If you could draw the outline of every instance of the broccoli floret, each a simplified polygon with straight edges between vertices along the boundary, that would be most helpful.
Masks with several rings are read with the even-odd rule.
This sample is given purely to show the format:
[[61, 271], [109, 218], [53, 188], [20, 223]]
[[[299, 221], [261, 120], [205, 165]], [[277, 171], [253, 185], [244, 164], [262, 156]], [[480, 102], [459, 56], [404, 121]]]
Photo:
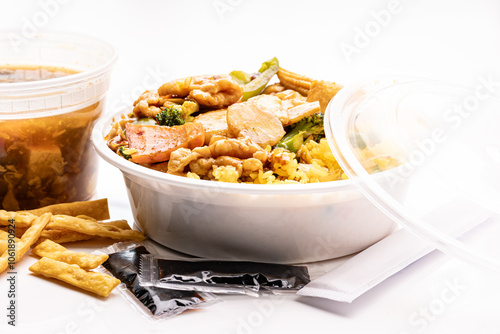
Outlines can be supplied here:
[[306, 139], [312, 135], [315, 141], [319, 141], [319, 139], [324, 138], [324, 113], [319, 112], [303, 119], [291, 126], [291, 128], [283, 138], [278, 142], [277, 146], [285, 148], [292, 152], [297, 152], [303, 143], [304, 139]]
[[161, 112], [156, 115], [156, 119], [157, 119], [159, 125], [168, 126], [172, 126], [181, 125], [185, 124], [185, 120], [182, 116], [182, 112], [179, 110], [173, 107], [165, 107]]

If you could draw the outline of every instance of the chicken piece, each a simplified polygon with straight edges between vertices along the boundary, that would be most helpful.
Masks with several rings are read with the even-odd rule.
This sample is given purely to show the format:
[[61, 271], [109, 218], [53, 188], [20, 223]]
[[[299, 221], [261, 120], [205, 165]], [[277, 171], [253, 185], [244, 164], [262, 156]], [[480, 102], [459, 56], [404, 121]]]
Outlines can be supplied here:
[[289, 163], [294, 159], [294, 154], [284, 150], [284, 149], [279, 147], [274, 149], [271, 153], [269, 158], [269, 162], [273, 165], [277, 164], [280, 165], [285, 165]]
[[285, 109], [289, 109], [296, 106], [303, 104], [307, 102], [305, 97], [303, 96], [298, 92], [293, 90], [288, 89], [283, 91], [276, 94], [274, 95], [277, 97], [282, 101], [282, 105]]
[[328, 104], [333, 97], [337, 94], [339, 90], [343, 88], [343, 86], [339, 84], [333, 82], [313, 80], [311, 84], [310, 90], [307, 96], [307, 102], [319, 101], [321, 112], [324, 113]]
[[296, 106], [292, 108], [288, 109], [289, 120], [289, 124], [293, 124], [298, 122], [304, 118], [312, 115], [320, 111], [320, 102], [316, 101], [314, 102], [306, 103]]
[[227, 137], [229, 136], [227, 122], [227, 109], [220, 109], [203, 113], [195, 117], [193, 121], [195, 123], [201, 123], [205, 130], [205, 144], [209, 146], [211, 139], [214, 135], [218, 135]]
[[281, 92], [285, 90], [285, 87], [278, 83], [267, 86], [264, 90], [263, 90], [261, 94], [275, 94]]
[[194, 152], [189, 149], [185, 148], [179, 148], [171, 153], [169, 162], [168, 163], [168, 168], [167, 172], [172, 174], [179, 173], [183, 173], [186, 166], [188, 166], [191, 162], [197, 160], [202, 156], [198, 153]]
[[216, 141], [221, 140], [229, 139], [233, 139], [234, 138], [229, 138], [225, 136], [217, 135], [213, 135], [209, 143], [209, 146], [216, 142]]
[[263, 163], [258, 159], [254, 158], [251, 158], [243, 160], [242, 166], [243, 170], [242, 174], [243, 176], [247, 176], [254, 172], [256, 172], [260, 170], [263, 170]]
[[159, 96], [171, 95], [179, 97], [186, 97], [197, 102], [200, 106], [204, 106], [214, 108], [224, 108], [239, 101], [243, 94], [243, 90], [239, 84], [229, 75], [205, 75], [183, 78], [166, 83], [159, 87], [158, 92]]
[[160, 107], [162, 106], [164, 102], [156, 92], [150, 91], [146, 91], [133, 103], [134, 107], [133, 112], [136, 118], [149, 117], [154, 117], [161, 111]]
[[248, 100], [248, 101], [255, 104], [260, 108], [274, 114], [278, 117], [282, 124], [287, 124], [289, 121], [288, 112], [287, 114], [286, 108], [283, 107], [281, 99], [279, 97], [271, 95], [258, 95]]
[[248, 101], [234, 104], [228, 107], [227, 121], [228, 125], [229, 133], [235, 137], [248, 137], [263, 148], [269, 145], [272, 146], [276, 145], [285, 134], [282, 123], [277, 115], [273, 112], [274, 102], [269, 108], [263, 105], [263, 100], [252, 101]]
[[129, 144], [129, 148], [137, 150], [131, 156], [131, 160], [136, 163], [152, 163], [161, 162], [169, 160], [171, 153], [181, 147], [192, 149], [203, 145], [205, 138], [204, 130], [202, 124], [187, 123], [183, 125], [169, 127], [163, 126], [135, 124], [127, 123], [126, 126], [127, 139]]
[[228, 138], [230, 139], [221, 139], [214, 142], [209, 146], [210, 151], [212, 157], [216, 158], [220, 156], [227, 156], [234, 157], [242, 159], [252, 158], [256, 155], [262, 158], [262, 154], [259, 155], [258, 153], [264, 153], [265, 157], [264, 163], [267, 159], [267, 154], [257, 145], [250, 140], [246, 138], [234, 139]]
[[262, 163], [264, 164], [268, 159], [268, 153], [265, 151], [261, 150], [259, 151], [258, 151], [253, 154], [253, 158], [257, 159], [258, 160]]
[[215, 161], [215, 159], [211, 158], [200, 158], [196, 160], [191, 162], [190, 161], [189, 167], [192, 173], [194, 173], [200, 176], [207, 176], [212, 169], [212, 167]]
[[207, 146], [201, 146], [193, 149], [192, 151], [197, 153], [200, 154], [201, 157], [206, 158], [210, 158], [211, 156], [211, 152], [209, 147]]
[[259, 160], [254, 158], [242, 159], [226, 156], [219, 156], [213, 163], [213, 168], [221, 166], [230, 166], [234, 167], [239, 176], [248, 176], [252, 173], [263, 169], [263, 163]]
[[239, 176], [240, 175], [241, 176], [243, 169], [242, 164], [243, 166], [243, 161], [240, 159], [228, 156], [220, 156], [215, 159], [213, 166], [231, 166], [235, 168]]
[[286, 109], [288, 117], [288, 122], [284, 123], [282, 122], [283, 126], [287, 126], [295, 123], [308, 116], [312, 115], [320, 110], [319, 103], [315, 102], [308, 103], [305, 97], [298, 92], [293, 90], [288, 89], [275, 95], [281, 99], [282, 106]]

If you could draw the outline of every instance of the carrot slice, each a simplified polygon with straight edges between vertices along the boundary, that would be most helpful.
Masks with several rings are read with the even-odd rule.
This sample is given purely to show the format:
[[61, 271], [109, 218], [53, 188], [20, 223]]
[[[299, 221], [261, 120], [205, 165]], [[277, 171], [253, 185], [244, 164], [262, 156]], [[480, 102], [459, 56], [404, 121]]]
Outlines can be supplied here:
[[136, 163], [152, 163], [161, 162], [169, 160], [171, 153], [180, 147], [192, 149], [203, 145], [205, 140], [205, 132], [202, 124], [191, 123], [187, 123], [183, 125], [170, 127], [154, 125], [134, 124], [126, 124], [126, 131], [129, 147], [137, 151], [131, 155], [131, 160]]

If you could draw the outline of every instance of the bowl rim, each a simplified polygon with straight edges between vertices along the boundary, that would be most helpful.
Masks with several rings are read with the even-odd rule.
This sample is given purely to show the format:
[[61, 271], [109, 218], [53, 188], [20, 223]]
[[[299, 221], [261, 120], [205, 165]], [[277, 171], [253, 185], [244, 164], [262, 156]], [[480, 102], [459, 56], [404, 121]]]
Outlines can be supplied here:
[[325, 193], [343, 190], [351, 190], [355, 189], [356, 180], [341, 180], [318, 183], [296, 184], [249, 184], [222, 182], [204, 180], [192, 179], [182, 176], [169, 174], [144, 167], [122, 158], [112, 151], [107, 145], [103, 137], [111, 127], [113, 120], [118, 119], [123, 115], [131, 111], [129, 107], [118, 110], [113, 113], [108, 113], [101, 116], [95, 125], [92, 132], [91, 140], [94, 147], [99, 156], [108, 163], [117, 168], [126, 176], [131, 175], [149, 180], [155, 182], [178, 186], [200, 191], [249, 194], [288, 195], [296, 195], [314, 193]]

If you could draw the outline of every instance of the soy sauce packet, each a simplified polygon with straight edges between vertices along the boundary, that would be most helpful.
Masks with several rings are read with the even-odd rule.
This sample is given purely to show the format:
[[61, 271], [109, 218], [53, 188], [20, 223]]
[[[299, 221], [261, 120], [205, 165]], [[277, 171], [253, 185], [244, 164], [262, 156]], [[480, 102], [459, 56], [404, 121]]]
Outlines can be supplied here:
[[140, 275], [141, 284], [159, 287], [229, 294], [244, 294], [257, 297], [260, 293], [271, 293], [276, 294], [288, 292], [296, 292], [310, 282], [310, 278], [307, 267], [287, 265], [241, 261], [185, 260], [174, 260], [159, 258], [153, 255], [142, 255]]
[[101, 270], [110, 274], [119, 279], [123, 283], [118, 287], [124, 297], [140, 310], [148, 317], [155, 320], [171, 317], [190, 309], [196, 309], [216, 301], [217, 297], [211, 294], [194, 291], [178, 290], [152, 286], [144, 286], [140, 284], [139, 277], [141, 255], [151, 254], [145, 247], [139, 244], [131, 243], [119, 243], [100, 251], [109, 255], [108, 260], [102, 264]]

